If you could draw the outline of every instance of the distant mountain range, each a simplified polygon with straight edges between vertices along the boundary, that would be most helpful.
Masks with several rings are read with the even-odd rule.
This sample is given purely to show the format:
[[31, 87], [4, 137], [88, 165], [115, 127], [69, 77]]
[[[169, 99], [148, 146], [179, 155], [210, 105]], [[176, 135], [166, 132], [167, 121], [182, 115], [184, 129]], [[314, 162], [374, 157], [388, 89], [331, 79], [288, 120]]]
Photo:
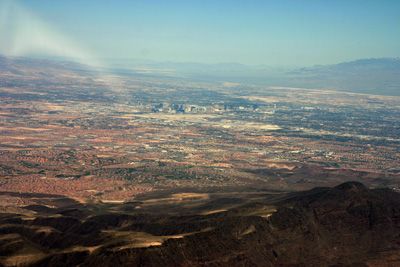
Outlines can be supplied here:
[[273, 66], [262, 65], [252, 66], [248, 66], [237, 63], [206, 64], [189, 62], [184, 63], [168, 62], [156, 62], [148, 60], [127, 59], [113, 60], [108, 61], [109, 65], [114, 68], [137, 70], [145, 70], [160, 74], [167, 74], [171, 76], [182, 76], [213, 81], [223, 81], [268, 86], [282, 86], [327, 90], [371, 94], [400, 96], [400, 58], [374, 58], [370, 59], [363, 59], [331, 65], [319, 65], [301, 68], [297, 67]]
[[[363, 59], [331, 65], [319, 65], [301, 68], [292, 67], [257, 65], [259, 66], [248, 66], [237, 63], [230, 63], [208, 64], [189, 62], [182, 63], [170, 62], [160, 62], [138, 59], [123, 59], [105, 60], [107, 68], [102, 67], [102, 71], [130, 75], [146, 75], [170, 77], [183, 77], [196, 80], [222, 82], [230, 82], [266, 86], [277, 86], [316, 89], [370, 94], [400, 96], [400, 58], [375, 58], [373, 59]], [[15, 57], [0, 56], [0, 74], [41, 76], [61, 74], [63, 72], [95, 71], [88, 66], [70, 61], [57, 61]]]
[[349, 92], [385, 95], [389, 95], [400, 96], [400, 58], [379, 58], [377, 59], [364, 59], [332, 65], [321, 66], [319, 65], [309, 68], [303, 68], [286, 73], [289, 77], [290, 82], [293, 86], [318, 88]]

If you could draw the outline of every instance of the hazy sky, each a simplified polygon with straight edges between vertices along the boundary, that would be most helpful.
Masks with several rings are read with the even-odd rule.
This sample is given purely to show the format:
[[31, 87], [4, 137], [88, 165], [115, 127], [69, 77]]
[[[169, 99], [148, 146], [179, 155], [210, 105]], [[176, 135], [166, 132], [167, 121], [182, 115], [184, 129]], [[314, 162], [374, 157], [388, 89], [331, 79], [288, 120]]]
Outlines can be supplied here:
[[162, 61], [188, 61], [208, 63], [229, 62], [237, 62], [250, 65], [260, 64], [271, 65], [306, 65], [338, 63], [362, 58], [383, 57], [400, 57], [400, 0], [362, 0], [358, 1], [346, 0], [282, 0], [270, 1], [244, 0], [240, 1], [196, 0], [132, 1], [110, 0], [0, 0], [0, 53], [20, 55], [27, 54], [49, 54], [82, 57], [89, 53], [91, 57], [118, 58], [141, 58]]

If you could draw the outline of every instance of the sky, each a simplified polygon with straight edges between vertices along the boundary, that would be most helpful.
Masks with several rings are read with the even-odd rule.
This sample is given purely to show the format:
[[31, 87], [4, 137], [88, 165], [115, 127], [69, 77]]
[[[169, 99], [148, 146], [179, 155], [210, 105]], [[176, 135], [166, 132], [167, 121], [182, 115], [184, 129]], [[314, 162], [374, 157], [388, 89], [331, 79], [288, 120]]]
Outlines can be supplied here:
[[0, 54], [21, 56], [36, 55], [81, 58], [89, 63], [101, 58], [137, 58], [159, 61], [213, 63], [234, 62], [250, 65], [262, 65], [279, 66], [289, 65], [304, 66], [332, 64], [365, 58], [400, 57], [400, 0], [278, 0], [274, 1], [264, 0], [211, 0], [157, 0], [106, 0], [0, 0]]

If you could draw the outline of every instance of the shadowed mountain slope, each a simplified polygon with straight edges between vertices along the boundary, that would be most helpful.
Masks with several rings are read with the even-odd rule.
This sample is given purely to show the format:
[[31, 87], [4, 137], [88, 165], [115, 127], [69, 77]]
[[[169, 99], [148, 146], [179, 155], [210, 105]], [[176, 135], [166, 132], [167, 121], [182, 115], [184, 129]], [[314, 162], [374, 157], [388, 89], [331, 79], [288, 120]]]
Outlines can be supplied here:
[[[168, 206], [159, 207], [159, 212], [155, 212], [156, 207], [137, 209], [122, 213], [117, 210], [125, 210], [124, 204], [105, 206], [94, 210], [95, 204], [71, 208], [67, 206], [39, 211], [38, 206], [28, 207], [38, 212], [32, 217], [15, 214], [2, 214], [0, 228], [1, 241], [0, 246], [2, 264], [9, 267], [17, 263], [23, 266], [203, 266], [324, 266], [341, 265], [391, 264], [400, 263], [400, 194], [388, 189], [369, 189], [357, 182], [348, 182], [332, 188], [317, 188], [307, 191], [288, 194], [278, 194], [273, 197], [263, 197], [224, 211], [223, 206], [216, 200], [198, 204], [193, 213], [187, 211], [168, 213]], [[215, 212], [206, 212], [200, 207], [212, 208], [213, 203], [217, 203]]]

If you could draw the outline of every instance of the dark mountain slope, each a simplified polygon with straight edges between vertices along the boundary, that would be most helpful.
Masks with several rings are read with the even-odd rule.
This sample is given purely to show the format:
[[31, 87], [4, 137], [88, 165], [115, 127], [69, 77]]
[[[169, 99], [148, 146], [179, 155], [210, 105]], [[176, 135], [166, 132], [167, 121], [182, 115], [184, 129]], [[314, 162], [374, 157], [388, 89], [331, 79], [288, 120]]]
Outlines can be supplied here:
[[[9, 259], [28, 252], [37, 257], [25, 263], [30, 266], [205, 266], [312, 266], [355, 265], [400, 264], [400, 194], [388, 189], [369, 189], [357, 182], [348, 182], [332, 188], [316, 188], [312, 190], [262, 199], [228, 210], [209, 214], [197, 209], [198, 213], [167, 214], [161, 208], [159, 213], [148, 213], [144, 210], [121, 214], [117, 212], [108, 212], [103, 208], [104, 214], [92, 216], [89, 208], [81, 207], [82, 212], [65, 207], [65, 212], [59, 209], [54, 209], [54, 215], [48, 210], [34, 218], [27, 219], [20, 215], [1, 215], [0, 233], [3, 237], [0, 242], [1, 262], [7, 264]], [[208, 210], [215, 200], [206, 205]], [[271, 214], [271, 207], [276, 207], [276, 211]]]

